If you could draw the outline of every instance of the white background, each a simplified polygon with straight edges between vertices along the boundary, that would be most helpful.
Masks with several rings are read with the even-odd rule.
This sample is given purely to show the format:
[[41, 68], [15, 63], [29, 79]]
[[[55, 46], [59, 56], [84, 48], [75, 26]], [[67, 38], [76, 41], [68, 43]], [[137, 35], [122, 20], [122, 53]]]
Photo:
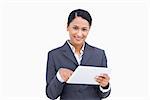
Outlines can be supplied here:
[[0, 6], [0, 19], [0, 31], [1, 35], [0, 39], [1, 45], [1, 52], [0, 87], [0, 100], [48, 100], [45, 94], [45, 88], [46, 82], [45, 78], [47, 55], [48, 51], [64, 44], [64, 43], [68, 38], [68, 33], [66, 29], [67, 18], [70, 12], [75, 9], [80, 8], [88, 10], [92, 16], [93, 20], [93, 23], [89, 34], [87, 40], [88, 43], [94, 46], [104, 49], [106, 53], [108, 61], [108, 67], [112, 69], [111, 74], [111, 85], [112, 91], [110, 96], [106, 100], [146, 100], [150, 99], [150, 86], [149, 88], [150, 80], [150, 74], [148, 62], [148, 43], [149, 23], [149, 9], [149, 0], [71, 0], [66, 1], [62, 0], [2, 0]]

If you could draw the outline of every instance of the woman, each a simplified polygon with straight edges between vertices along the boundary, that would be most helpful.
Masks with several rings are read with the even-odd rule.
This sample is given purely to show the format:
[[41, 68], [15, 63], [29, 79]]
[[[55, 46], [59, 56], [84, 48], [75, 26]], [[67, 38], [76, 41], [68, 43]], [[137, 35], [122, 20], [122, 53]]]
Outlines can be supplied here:
[[101, 75], [96, 77], [96, 81], [100, 84], [99, 85], [95, 85], [77, 84], [70, 84], [66, 83], [66, 82], [72, 74], [75, 69], [80, 65], [87, 66], [92, 66], [107, 67], [107, 62], [104, 50], [91, 46], [85, 42], [85, 40], [89, 32], [92, 23], [92, 19], [90, 14], [86, 11], [82, 9], [76, 9], [70, 13], [69, 18], [68, 16], [67, 30], [69, 33], [70, 39], [66, 41], [66, 43], [62, 46], [57, 48], [50, 51], [49, 50], [48, 57], [47, 65], [46, 80], [47, 83], [46, 88], [46, 92], [47, 96], [51, 99], [55, 99], [60, 96], [60, 100], [100, 100], [109, 96], [111, 89], [110, 91], [109, 79], [110, 79], [108, 75], [106, 74]]

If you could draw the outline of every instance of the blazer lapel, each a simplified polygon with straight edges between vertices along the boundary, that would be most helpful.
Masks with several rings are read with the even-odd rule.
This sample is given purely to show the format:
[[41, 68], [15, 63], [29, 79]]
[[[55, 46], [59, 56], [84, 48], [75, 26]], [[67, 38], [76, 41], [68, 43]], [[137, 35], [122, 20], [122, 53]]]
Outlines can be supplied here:
[[86, 65], [87, 61], [89, 61], [87, 60], [91, 58], [90, 57], [93, 51], [92, 47], [90, 47], [86, 42], [85, 44], [84, 53], [81, 61], [81, 65]]
[[78, 65], [78, 63], [70, 47], [67, 42], [62, 46], [63, 53], [64, 55], [65, 56], [77, 65]]

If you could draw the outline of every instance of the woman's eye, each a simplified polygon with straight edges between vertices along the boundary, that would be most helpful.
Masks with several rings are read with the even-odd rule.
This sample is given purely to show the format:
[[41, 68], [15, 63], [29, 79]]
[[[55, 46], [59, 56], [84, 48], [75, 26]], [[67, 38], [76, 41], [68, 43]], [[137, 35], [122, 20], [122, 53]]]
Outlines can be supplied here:
[[77, 27], [73, 27], [74, 30], [77, 30], [79, 28]]
[[82, 29], [82, 31], [87, 31], [87, 29]]

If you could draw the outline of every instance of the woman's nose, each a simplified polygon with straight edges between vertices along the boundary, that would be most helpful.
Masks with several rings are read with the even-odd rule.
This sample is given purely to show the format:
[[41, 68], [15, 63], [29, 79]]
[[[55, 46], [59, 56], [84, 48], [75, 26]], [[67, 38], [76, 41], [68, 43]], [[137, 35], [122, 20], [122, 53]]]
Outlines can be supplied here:
[[78, 30], [77, 34], [78, 36], [82, 36], [82, 30]]

